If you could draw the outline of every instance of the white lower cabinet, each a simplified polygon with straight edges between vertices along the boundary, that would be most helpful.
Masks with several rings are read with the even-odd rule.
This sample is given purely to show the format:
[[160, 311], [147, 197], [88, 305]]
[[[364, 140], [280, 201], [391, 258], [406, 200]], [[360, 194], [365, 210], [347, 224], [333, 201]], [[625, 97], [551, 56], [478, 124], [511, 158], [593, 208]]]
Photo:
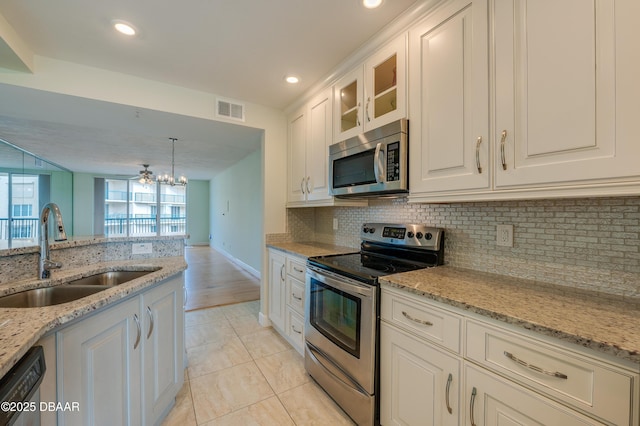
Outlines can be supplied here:
[[277, 329], [283, 329], [285, 321], [285, 279], [286, 275], [285, 266], [286, 259], [284, 253], [280, 251], [269, 249], [269, 281], [268, 302], [269, 310], [268, 314], [271, 324]]
[[142, 424], [141, 378], [142, 356], [139, 298], [134, 298], [57, 332], [58, 400], [65, 403], [78, 403], [80, 409], [76, 411], [63, 411], [58, 413], [59, 424], [68, 425], [131, 425]]
[[459, 424], [459, 400], [461, 369], [461, 360], [389, 324], [381, 322], [381, 348], [380, 355], [382, 364], [380, 381], [381, 415], [381, 425], [439, 425], [446, 426]]
[[569, 408], [556, 403], [549, 399], [532, 392], [505, 379], [473, 365], [466, 363], [464, 372], [466, 380], [465, 395], [465, 425], [484, 426], [549, 425], [568, 426], [603, 425], [598, 421], [587, 417]]
[[57, 411], [57, 420], [48, 413], [49, 424], [70, 425], [156, 425], [173, 405], [174, 399], [184, 382], [184, 280], [181, 274], [140, 294], [63, 328], [41, 340], [51, 348], [51, 336], [55, 336], [55, 353], [47, 353], [47, 371], [55, 370], [56, 374], [51, 376], [56, 385], [56, 392], [47, 391], [40, 396], [43, 402], [78, 403], [79, 410]]
[[157, 287], [142, 295], [145, 324], [145, 330], [143, 350], [144, 360], [144, 390], [145, 424], [155, 424], [167, 414], [167, 408], [171, 407], [177, 393], [181, 388], [184, 381], [184, 298], [183, 284], [181, 280], [170, 287]]
[[383, 284], [381, 301], [380, 368], [380, 419], [382, 425], [469, 425], [473, 426], [516, 425], [640, 425], [640, 375], [637, 368], [602, 357], [594, 352], [568, 347], [549, 337], [523, 331], [497, 321], [483, 318]]
[[305, 288], [306, 260], [300, 257], [288, 254], [279, 250], [269, 249], [270, 280], [269, 285], [269, 317], [272, 325], [300, 354], [304, 354], [304, 302]]

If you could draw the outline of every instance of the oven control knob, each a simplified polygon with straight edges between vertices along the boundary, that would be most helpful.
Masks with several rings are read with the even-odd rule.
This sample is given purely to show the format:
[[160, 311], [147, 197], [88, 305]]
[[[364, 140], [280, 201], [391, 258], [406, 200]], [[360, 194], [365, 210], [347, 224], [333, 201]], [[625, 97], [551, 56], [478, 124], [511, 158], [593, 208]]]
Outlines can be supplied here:
[[365, 233], [365, 234], [369, 232], [369, 228], [365, 227], [363, 227], [363, 233]]
[[376, 228], [369, 228], [369, 233], [373, 234], [374, 233], [375, 233]]
[[431, 233], [426, 233], [425, 235], [425, 239], [427, 240], [431, 240], [433, 236]]
[[412, 238], [414, 237], [414, 233], [411, 231], [410, 230], [407, 234], [408, 238]]
[[416, 234], [416, 238], [419, 239], [421, 239], [423, 236], [422, 232], [417, 232]]

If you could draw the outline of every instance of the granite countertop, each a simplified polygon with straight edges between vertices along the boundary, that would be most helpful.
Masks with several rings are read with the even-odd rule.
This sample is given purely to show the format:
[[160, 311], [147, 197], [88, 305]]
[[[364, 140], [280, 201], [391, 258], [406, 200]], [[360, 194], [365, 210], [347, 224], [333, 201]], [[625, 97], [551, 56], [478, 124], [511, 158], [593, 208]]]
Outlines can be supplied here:
[[0, 285], [0, 295], [9, 294], [33, 288], [53, 286], [64, 282], [99, 273], [115, 270], [148, 270], [152, 272], [144, 276], [72, 302], [41, 308], [0, 308], [0, 377], [4, 376], [15, 363], [45, 334], [59, 326], [91, 313], [110, 304], [114, 303], [183, 271], [188, 267], [183, 256], [146, 259], [105, 262], [77, 268], [52, 272], [52, 278], [44, 280], [24, 280]]
[[[181, 240], [190, 238], [188, 234], [182, 235], [152, 236], [137, 236], [133, 237], [129, 236], [119, 237], [95, 236], [74, 236], [64, 241], [51, 241], [49, 246], [51, 250], [73, 248], [103, 243], [131, 242], [134, 243], [139, 242]], [[0, 249], [0, 256], [8, 256], [33, 253], [39, 253], [40, 249], [39, 245], [30, 245], [30, 246], [5, 249]]]
[[619, 298], [587, 291], [512, 277], [443, 266], [381, 277], [381, 283], [417, 294], [426, 298], [489, 317], [565, 341], [628, 360], [640, 366], [640, 300]]
[[359, 249], [322, 243], [310, 242], [289, 242], [287, 243], [277, 243], [267, 244], [267, 248], [274, 248], [294, 255], [301, 256], [306, 258], [316, 256], [339, 254], [354, 253], [359, 251]]

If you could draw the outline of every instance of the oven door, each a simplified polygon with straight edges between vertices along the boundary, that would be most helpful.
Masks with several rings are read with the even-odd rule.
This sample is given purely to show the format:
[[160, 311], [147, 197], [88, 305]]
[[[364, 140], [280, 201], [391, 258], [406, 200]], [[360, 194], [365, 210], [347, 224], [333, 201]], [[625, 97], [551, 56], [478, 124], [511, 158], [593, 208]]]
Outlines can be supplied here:
[[372, 286], [308, 265], [305, 306], [305, 340], [315, 353], [323, 357], [347, 375], [369, 394], [373, 394], [375, 389], [376, 324], [377, 286]]

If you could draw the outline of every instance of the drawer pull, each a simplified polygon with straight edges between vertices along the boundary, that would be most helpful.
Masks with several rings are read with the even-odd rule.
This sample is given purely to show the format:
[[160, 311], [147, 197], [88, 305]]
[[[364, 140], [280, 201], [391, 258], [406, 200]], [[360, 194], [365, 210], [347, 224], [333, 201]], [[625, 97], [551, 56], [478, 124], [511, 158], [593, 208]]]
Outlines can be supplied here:
[[295, 271], [299, 273], [303, 273], [305, 271], [294, 266], [293, 268], [294, 270]]
[[449, 397], [450, 391], [450, 386], [453, 378], [451, 373], [449, 373], [447, 381], [445, 394], [446, 398], [446, 406], [449, 413], [450, 414], [452, 414], [452, 409], [450, 405]]
[[476, 399], [477, 391], [475, 387], [473, 387], [472, 390], [470, 401], [470, 420], [471, 426], [476, 426], [474, 415], [475, 397]]
[[433, 326], [433, 323], [419, 319], [413, 317], [405, 311], [402, 311], [403, 316], [412, 321], [418, 323], [422, 325], [429, 326]]
[[504, 355], [508, 358], [521, 365], [536, 372], [551, 376], [562, 379], [568, 379], [568, 376], [562, 373], [558, 372], [554, 372], [545, 370], [541, 368], [531, 364], [518, 358], [509, 352], [504, 351]]
[[302, 332], [296, 329], [294, 325], [291, 325], [291, 327], [292, 331], [298, 334], [302, 334]]
[[292, 297], [297, 300], [300, 301], [302, 301], [302, 297], [298, 297], [296, 294], [292, 294]]

